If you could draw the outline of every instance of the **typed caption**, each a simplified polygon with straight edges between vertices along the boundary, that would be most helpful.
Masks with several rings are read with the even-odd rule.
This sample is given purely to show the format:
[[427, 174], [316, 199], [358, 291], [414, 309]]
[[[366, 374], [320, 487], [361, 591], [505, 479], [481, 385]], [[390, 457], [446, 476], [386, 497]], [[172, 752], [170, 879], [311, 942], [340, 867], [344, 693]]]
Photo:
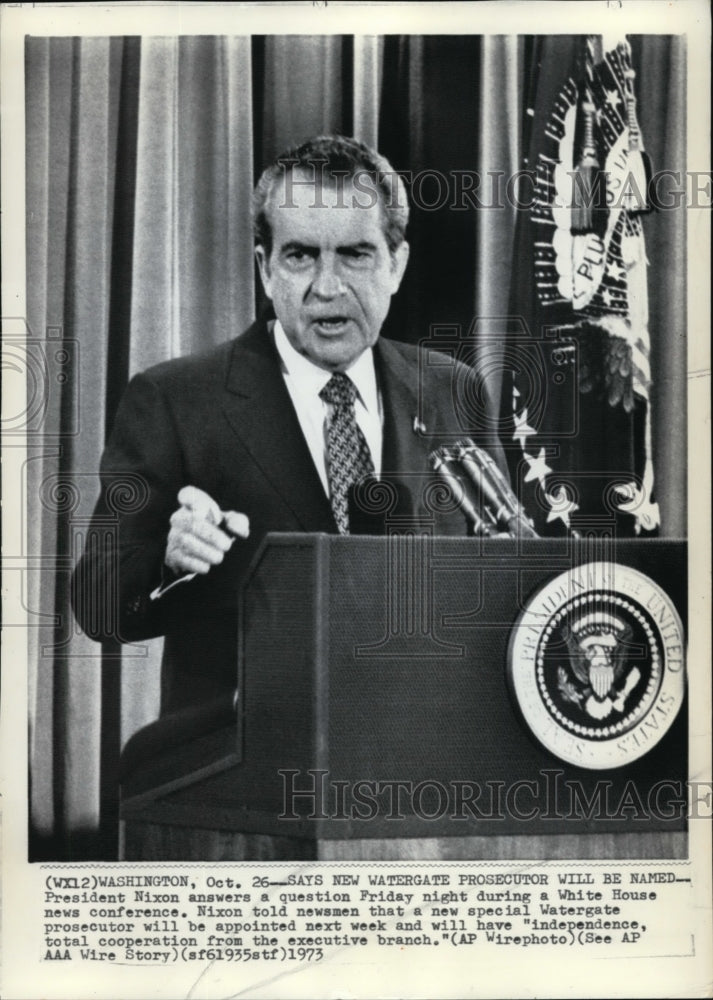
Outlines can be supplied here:
[[77, 963], [98, 962], [146, 966], [191, 962], [260, 963], [328, 962], [331, 953], [344, 949], [470, 949], [476, 952], [511, 950], [577, 949], [611, 957], [692, 953], [694, 928], [682, 920], [671, 926], [670, 914], [691, 912], [692, 873], [688, 862], [662, 862], [636, 866], [543, 864], [413, 868], [358, 865], [318, 870], [238, 865], [214, 868], [182, 865], [174, 868], [138, 866], [99, 869], [43, 868], [43, 937], [37, 943], [38, 958], [45, 962]]

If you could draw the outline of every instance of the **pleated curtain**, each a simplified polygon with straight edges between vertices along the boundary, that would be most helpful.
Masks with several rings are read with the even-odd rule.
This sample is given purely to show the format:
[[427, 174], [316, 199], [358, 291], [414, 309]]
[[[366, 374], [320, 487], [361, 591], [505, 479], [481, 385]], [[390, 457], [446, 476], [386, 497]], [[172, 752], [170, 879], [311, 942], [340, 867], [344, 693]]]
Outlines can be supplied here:
[[[81, 551], [81, 538], [98, 493], [98, 460], [127, 378], [154, 363], [229, 339], [246, 327], [255, 311], [249, 204], [252, 187], [252, 65], [249, 38], [95, 39], [30, 39], [27, 46], [27, 136], [28, 320], [33, 333], [56, 329], [69, 349], [65, 393], [44, 423], [57, 437], [57, 445], [28, 455], [28, 496], [42, 498], [30, 523], [32, 551], [58, 553], [66, 568], [32, 576], [32, 607], [55, 613], [58, 621], [31, 631], [30, 696], [31, 835], [37, 856], [111, 856], [115, 849], [117, 764], [121, 747], [135, 731], [158, 715], [161, 639], [124, 647], [98, 646], [85, 638], [73, 622], [69, 605], [69, 568]], [[79, 425], [58, 433], [76, 411]]]
[[[69, 608], [69, 580], [98, 491], [98, 462], [126, 380], [153, 363], [230, 339], [247, 326], [259, 308], [248, 209], [255, 176], [284, 146], [320, 132], [343, 131], [380, 148], [397, 168], [423, 174], [421, 198], [434, 197], [427, 171], [500, 170], [507, 176], [522, 164], [527, 46], [515, 37], [325, 36], [264, 37], [106, 38], [29, 38], [26, 43], [27, 225], [28, 322], [33, 336], [45, 339], [62, 388], [48, 394], [42, 437], [29, 439], [24, 488], [29, 499], [28, 546], [42, 567], [29, 575], [26, 597], [30, 619], [30, 839], [32, 859], [113, 858], [116, 851], [116, 773], [121, 746], [158, 713], [161, 639], [124, 647], [93, 644], [77, 629]], [[435, 322], [468, 328], [473, 317], [506, 314], [516, 209], [455, 213], [447, 207], [413, 213], [411, 263], [384, 333], [417, 343]], [[663, 39], [650, 46], [641, 73], [650, 101], [639, 110], [645, 135], [655, 129], [660, 164], [682, 163], [683, 59], [675, 40]], [[665, 376], [657, 413], [667, 413], [685, 362], [685, 337], [672, 342], [669, 331], [683, 331], [681, 279], [663, 273], [651, 282], [652, 362]], [[670, 427], [656, 439], [659, 482], [674, 484], [660, 499], [670, 533], [681, 533], [685, 418], [679, 410]], [[684, 235], [680, 214], [657, 219], [649, 255], [683, 253]]]

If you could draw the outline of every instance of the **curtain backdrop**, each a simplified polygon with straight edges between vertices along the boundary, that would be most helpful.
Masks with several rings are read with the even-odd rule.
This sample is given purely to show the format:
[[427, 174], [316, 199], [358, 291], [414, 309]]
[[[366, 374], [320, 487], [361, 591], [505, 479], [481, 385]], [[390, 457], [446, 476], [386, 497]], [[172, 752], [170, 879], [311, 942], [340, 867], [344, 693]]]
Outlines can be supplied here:
[[[435, 323], [470, 330], [474, 316], [503, 316], [509, 299], [516, 210], [455, 210], [439, 201], [437, 174], [452, 178], [455, 171], [502, 171], [506, 177], [519, 167], [528, 141], [526, 103], [532, 44], [512, 37], [269, 37], [28, 39], [26, 47], [28, 320], [33, 336], [46, 339], [47, 362], [58, 387], [47, 394], [43, 437], [28, 440], [25, 491], [30, 501], [29, 546], [44, 568], [29, 579], [27, 603], [33, 621], [30, 675], [31, 852], [34, 859], [112, 858], [116, 850], [116, 772], [120, 750], [131, 734], [158, 715], [160, 640], [128, 647], [96, 646], [78, 631], [69, 609], [69, 577], [99, 489], [96, 469], [126, 379], [152, 363], [231, 338], [247, 325], [260, 302], [251, 247], [249, 199], [256, 175], [284, 146], [319, 132], [342, 131], [379, 147], [398, 169], [411, 170], [422, 207], [411, 214], [411, 264], [383, 332], [416, 343]], [[647, 222], [654, 401], [654, 446], [664, 535], [684, 533], [685, 407], [679, 404], [685, 381], [684, 276], [670, 261], [682, 261], [685, 243], [681, 213], [662, 212]], [[657, 165], [684, 170], [684, 86], [682, 41], [647, 38], [640, 47], [641, 126]]]

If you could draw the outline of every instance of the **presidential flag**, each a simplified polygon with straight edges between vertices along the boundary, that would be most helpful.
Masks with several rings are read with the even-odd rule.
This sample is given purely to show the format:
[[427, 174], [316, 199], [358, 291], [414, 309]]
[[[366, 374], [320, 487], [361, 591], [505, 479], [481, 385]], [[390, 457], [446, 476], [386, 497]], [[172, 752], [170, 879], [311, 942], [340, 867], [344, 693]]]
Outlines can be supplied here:
[[588, 37], [530, 39], [530, 73], [526, 93], [525, 174], [531, 179], [532, 197], [519, 205], [509, 338], [505, 348], [506, 375], [502, 392], [501, 431], [518, 495], [540, 534], [590, 533], [626, 536], [656, 533], [659, 522], [652, 460], [650, 398], [651, 379], [648, 322], [645, 218], [651, 207], [648, 195], [652, 169], [638, 124], [636, 74], [628, 38]]

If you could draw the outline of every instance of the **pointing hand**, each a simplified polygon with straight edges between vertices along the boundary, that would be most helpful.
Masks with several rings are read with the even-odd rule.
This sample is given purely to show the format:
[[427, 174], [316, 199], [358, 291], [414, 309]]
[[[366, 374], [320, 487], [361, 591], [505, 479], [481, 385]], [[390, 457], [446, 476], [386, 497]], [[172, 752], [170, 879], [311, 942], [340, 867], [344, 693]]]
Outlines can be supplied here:
[[212, 566], [220, 564], [236, 538], [246, 538], [249, 534], [249, 521], [246, 515], [233, 511], [223, 512], [217, 504], [207, 493], [193, 486], [187, 486], [180, 490], [177, 498], [180, 505], [170, 518], [171, 526], [168, 537], [165, 558], [166, 566], [176, 574], [207, 574]]

